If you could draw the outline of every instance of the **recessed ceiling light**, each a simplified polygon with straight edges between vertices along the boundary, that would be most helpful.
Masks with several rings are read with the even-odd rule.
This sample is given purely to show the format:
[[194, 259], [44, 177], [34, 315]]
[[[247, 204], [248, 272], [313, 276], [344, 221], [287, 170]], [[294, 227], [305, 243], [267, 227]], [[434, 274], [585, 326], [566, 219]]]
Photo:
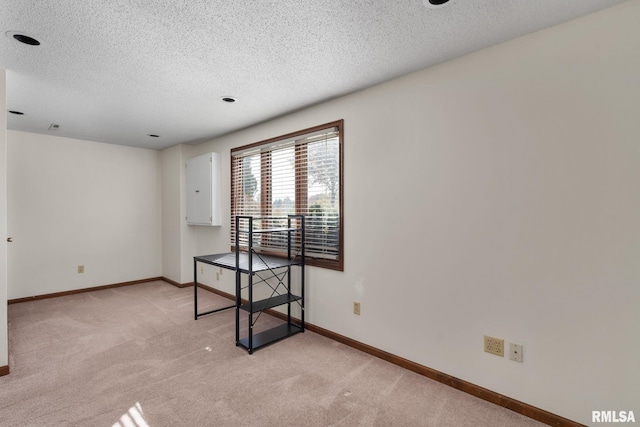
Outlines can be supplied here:
[[446, 4], [450, 0], [423, 0], [423, 4], [427, 7], [433, 8], [440, 7]]
[[223, 102], [232, 103], [236, 102], [237, 99], [233, 97], [229, 96], [225, 96], [221, 98]]
[[24, 44], [30, 45], [32, 46], [36, 46], [40, 45], [40, 42], [36, 39], [32, 37], [25, 34], [13, 31], [9, 31], [4, 34]]
[[158, 138], [159, 136], [160, 135], [154, 134], [148, 134], [149, 137]]
[[24, 113], [20, 111], [12, 110], [8, 110], [9, 113], [16, 115], [24, 115]]

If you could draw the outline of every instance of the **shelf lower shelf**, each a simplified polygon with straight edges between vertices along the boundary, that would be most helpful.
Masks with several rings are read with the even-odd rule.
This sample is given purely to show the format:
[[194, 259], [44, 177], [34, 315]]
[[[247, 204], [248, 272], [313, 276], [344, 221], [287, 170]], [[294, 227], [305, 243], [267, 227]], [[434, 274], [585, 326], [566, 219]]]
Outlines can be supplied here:
[[[259, 312], [282, 305], [300, 300], [301, 300], [301, 296], [283, 294], [283, 295], [276, 296], [266, 299], [258, 301], [254, 301], [252, 311], [254, 313]], [[250, 305], [247, 303], [241, 305], [240, 308], [245, 311], [250, 312]]]
[[253, 348], [249, 348], [248, 336], [239, 340], [239, 345], [247, 349], [250, 353], [254, 350], [295, 334], [297, 333], [304, 332], [302, 328], [298, 326], [290, 324], [284, 324], [273, 328], [254, 335], [252, 340]]

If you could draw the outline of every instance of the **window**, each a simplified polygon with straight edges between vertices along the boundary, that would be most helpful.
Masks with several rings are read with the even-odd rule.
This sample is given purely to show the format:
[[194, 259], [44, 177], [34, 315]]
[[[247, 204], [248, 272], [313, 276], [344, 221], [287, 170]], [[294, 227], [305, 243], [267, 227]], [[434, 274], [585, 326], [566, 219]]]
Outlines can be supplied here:
[[[334, 122], [231, 150], [231, 245], [235, 245], [235, 216], [246, 215], [257, 217], [285, 217], [291, 214], [304, 215], [306, 226], [306, 262], [309, 264], [343, 271], [343, 189], [342, 180], [343, 120]], [[270, 238], [265, 237], [253, 245], [263, 252], [286, 253], [286, 239]]]

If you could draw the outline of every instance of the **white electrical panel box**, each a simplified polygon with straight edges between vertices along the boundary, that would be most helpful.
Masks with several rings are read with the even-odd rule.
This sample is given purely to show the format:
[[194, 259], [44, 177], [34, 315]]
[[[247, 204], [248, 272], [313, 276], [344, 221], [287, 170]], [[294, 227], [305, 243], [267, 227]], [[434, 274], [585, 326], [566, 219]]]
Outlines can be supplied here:
[[187, 224], [194, 225], [221, 226], [221, 203], [220, 188], [221, 184], [220, 157], [217, 153], [209, 153], [204, 155], [187, 160], [186, 176], [187, 198]]

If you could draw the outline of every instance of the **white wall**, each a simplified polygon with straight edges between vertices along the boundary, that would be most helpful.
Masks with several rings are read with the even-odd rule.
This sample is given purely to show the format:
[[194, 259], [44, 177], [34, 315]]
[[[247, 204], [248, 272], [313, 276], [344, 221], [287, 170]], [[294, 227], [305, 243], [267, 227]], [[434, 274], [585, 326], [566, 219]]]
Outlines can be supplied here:
[[181, 146], [177, 145], [164, 150], [160, 154], [161, 167], [162, 215], [162, 242], [163, 246], [162, 257], [162, 272], [163, 276], [171, 280], [181, 283], [181, 266], [182, 262], [181, 257], [182, 252], [180, 243], [182, 234], [181, 226], [182, 210], [186, 209], [179, 203], [181, 187], [183, 184], [180, 171], [181, 159]]
[[162, 185], [162, 237], [163, 253], [162, 268], [163, 276], [178, 283], [185, 283], [193, 280], [193, 272], [192, 255], [183, 257], [182, 254], [195, 254], [195, 241], [193, 237], [197, 229], [192, 226], [188, 226], [186, 222], [186, 193], [184, 192], [186, 175], [186, 161], [192, 157], [190, 153], [193, 147], [185, 145], [177, 145], [166, 149], [160, 152]]
[[0, 367], [8, 366], [8, 335], [7, 312], [7, 247], [6, 238], [8, 237], [7, 230], [7, 180], [6, 167], [7, 163], [6, 159], [7, 149], [7, 122], [6, 113], [7, 109], [6, 100], [6, 71], [0, 68], [0, 173]]
[[[177, 145], [161, 151], [162, 201], [163, 276], [178, 283], [185, 284], [193, 281], [193, 256], [203, 254], [202, 248], [206, 247], [208, 251], [223, 252], [229, 251], [229, 231], [228, 227], [187, 225], [186, 218], [186, 161], [203, 153], [193, 154], [198, 147], [186, 145]], [[200, 264], [204, 272], [199, 273], [199, 282], [207, 283], [207, 278], [213, 278], [219, 270]], [[227, 282], [222, 279], [226, 286], [218, 286], [231, 294], [235, 292], [231, 274], [226, 274]], [[221, 174], [228, 177], [230, 173], [229, 168], [229, 156], [223, 161]], [[229, 200], [230, 190], [227, 186], [228, 178], [222, 189], [222, 200]], [[223, 217], [228, 224], [229, 211], [223, 213]]]
[[[126, 147], [45, 135], [8, 131], [8, 221], [9, 231], [14, 240], [9, 250], [9, 299], [45, 294], [162, 276], [162, 266], [159, 152], [152, 150]], [[85, 265], [85, 274], [77, 274], [77, 265]]]
[[[640, 325], [640, 190], [640, 108], [640, 0], [636, 0], [414, 74], [247, 129], [195, 147], [194, 156], [213, 150], [222, 154], [224, 227], [197, 230], [195, 251], [202, 254], [228, 250], [229, 218], [229, 149], [341, 118], [345, 119], [345, 272], [308, 268], [308, 320], [314, 324], [527, 403], [583, 423], [590, 423], [592, 410], [640, 410], [640, 342], [637, 338]], [[524, 364], [482, 352], [484, 333], [524, 344]], [[233, 293], [233, 277], [227, 275], [217, 284], [210, 274], [205, 281]], [[352, 315], [352, 301], [362, 302], [362, 316]], [[194, 253], [182, 253], [188, 260]]]

